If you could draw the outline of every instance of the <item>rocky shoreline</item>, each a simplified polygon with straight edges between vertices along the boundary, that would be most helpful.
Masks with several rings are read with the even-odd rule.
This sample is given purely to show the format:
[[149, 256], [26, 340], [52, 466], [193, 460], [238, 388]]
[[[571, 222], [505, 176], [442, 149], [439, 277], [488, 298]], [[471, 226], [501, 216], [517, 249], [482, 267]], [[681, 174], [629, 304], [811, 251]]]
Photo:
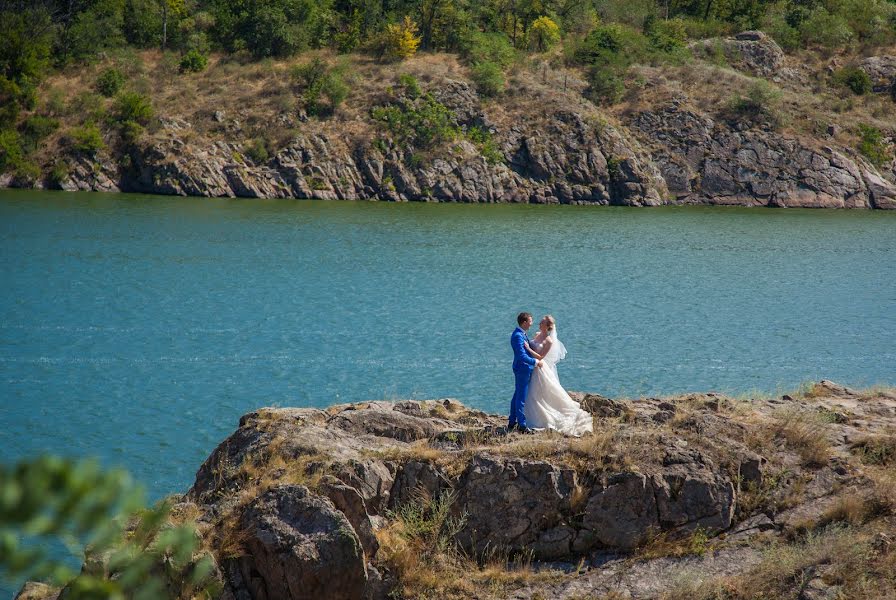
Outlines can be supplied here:
[[[453, 63], [448, 74], [425, 81], [424, 90], [447, 111], [458, 136], [436, 148], [421, 148], [386, 135], [371, 114], [378, 107], [410, 107], [415, 100], [396, 87], [394, 71], [376, 73], [382, 80], [354, 112], [321, 119], [284, 112], [266, 127], [299, 133], [270, 156], [253, 159], [242, 123], [254, 119], [251, 106], [232, 113], [220, 110], [160, 115], [153, 131], [132, 144], [115, 143], [94, 157], [72, 153], [66, 174], [56, 181], [21, 182], [10, 175], [0, 177], [0, 186], [51, 187], [67, 190], [118, 191], [209, 197], [352, 199], [360, 200], [617, 205], [648, 206], [687, 204], [794, 207], [896, 209], [896, 159], [876, 166], [843, 139], [843, 127], [806, 113], [806, 106], [786, 107], [784, 117], [797, 126], [783, 127], [760, 106], [737, 113], [725, 102], [711, 103], [687, 82], [672, 81], [662, 69], [638, 67], [643, 91], [613, 110], [597, 107], [581, 95], [586, 84], [571, 70], [516, 78], [498, 99], [481, 98], [473, 84], [463, 78], [462, 68]], [[734, 37], [691, 44], [696, 60], [686, 77], [702, 77], [743, 95], [758, 80], [769, 79], [796, 98], [821, 75], [787, 56], [771, 38], [760, 32], [744, 32]], [[876, 92], [883, 95], [896, 78], [896, 60], [893, 56], [865, 57], [859, 65], [876, 83]], [[732, 67], [721, 68], [708, 61], [711, 52], [721, 52]], [[469, 133], [475, 130], [488, 137], [490, 149], [486, 154]], [[884, 131], [885, 141], [892, 146], [892, 132]]]
[[[891, 470], [896, 458], [896, 392], [884, 389], [857, 392], [825, 380], [797, 394], [774, 398], [733, 398], [714, 393], [631, 400], [611, 399], [591, 393], [574, 396], [595, 418], [595, 435], [577, 439], [545, 433], [529, 436], [504, 432], [504, 417], [470, 409], [453, 400], [354, 403], [322, 409], [264, 408], [241, 417], [239, 426], [203, 463], [189, 492], [176, 499], [175, 513], [194, 515], [205, 545], [215, 555], [223, 600], [409, 598], [710, 598], [705, 586], [729, 586], [729, 598], [749, 597], [781, 560], [768, 552], [822, 536], [855, 532], [848, 543], [868, 546], [864, 569], [889, 568], [894, 563], [893, 530], [896, 520], [895, 482]], [[856, 590], [830, 557], [785, 584], [802, 599], [836, 598]], [[18, 598], [56, 598], [59, 591], [28, 583]], [[892, 571], [879, 585], [896, 585]]]

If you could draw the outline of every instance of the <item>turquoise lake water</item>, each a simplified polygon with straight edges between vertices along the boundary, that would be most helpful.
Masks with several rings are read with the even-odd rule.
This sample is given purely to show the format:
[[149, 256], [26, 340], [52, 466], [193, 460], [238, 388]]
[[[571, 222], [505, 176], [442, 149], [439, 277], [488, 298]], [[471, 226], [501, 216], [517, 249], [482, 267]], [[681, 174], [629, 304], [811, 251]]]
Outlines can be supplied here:
[[43, 452], [100, 457], [105, 463], [124, 465], [157, 497], [187, 488], [203, 458], [236, 426], [240, 415], [263, 405], [308, 406], [373, 399], [454, 397], [487, 411], [506, 412], [512, 392], [509, 339], [519, 310], [553, 314], [569, 353], [559, 370], [566, 388], [629, 396], [699, 390], [734, 392], [785, 390], [822, 377], [857, 386], [896, 382], [896, 212], [683, 208], [648, 209], [189, 199], [144, 196], [0, 191], [0, 444], [5, 462]]

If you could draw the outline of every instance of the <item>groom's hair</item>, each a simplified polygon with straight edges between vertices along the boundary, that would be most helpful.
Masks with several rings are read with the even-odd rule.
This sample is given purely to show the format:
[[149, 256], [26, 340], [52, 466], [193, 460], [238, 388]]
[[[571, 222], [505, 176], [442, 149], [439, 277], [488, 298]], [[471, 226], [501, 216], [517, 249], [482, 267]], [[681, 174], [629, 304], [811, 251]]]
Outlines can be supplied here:
[[517, 317], [517, 321], [518, 325], [521, 325], [524, 321], [528, 319], [532, 319], [532, 315], [530, 313], [526, 312], [521, 312]]

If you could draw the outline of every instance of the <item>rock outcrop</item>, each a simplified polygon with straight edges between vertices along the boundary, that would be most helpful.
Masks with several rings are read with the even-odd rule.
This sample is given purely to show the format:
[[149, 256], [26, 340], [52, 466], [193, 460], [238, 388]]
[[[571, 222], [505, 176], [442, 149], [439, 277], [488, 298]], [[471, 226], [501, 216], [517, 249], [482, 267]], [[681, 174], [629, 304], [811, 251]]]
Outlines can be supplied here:
[[652, 141], [652, 155], [669, 189], [679, 202], [755, 206], [835, 208], [893, 208], [896, 195], [896, 185], [884, 179], [867, 163], [848, 156], [832, 147], [812, 144], [802, 139], [756, 129], [740, 130], [727, 122], [713, 119], [681, 98], [658, 108], [634, 114], [629, 123], [636, 136], [648, 143]]
[[865, 58], [860, 61], [859, 66], [872, 80], [873, 91], [881, 93], [886, 92], [891, 92], [896, 84], [896, 56], [888, 55], [882, 56], [874, 56]]
[[[358, 403], [319, 409], [262, 409], [243, 416], [236, 431], [219, 445], [197, 472], [196, 481], [180, 504], [199, 514], [200, 533], [215, 544], [230, 538], [226, 555], [217, 556], [222, 600], [377, 599], [396, 596], [400, 582], [387, 545], [416, 531], [451, 536], [428, 542], [437, 545], [456, 544], [470, 557], [521, 556], [570, 574], [521, 585], [514, 598], [570, 598], [614, 592], [630, 598], [656, 598], [685, 570], [701, 575], [733, 576], [753, 568], [762, 558], [750, 540], [787, 539], [828, 520], [874, 493], [876, 483], [860, 467], [865, 454], [887, 446], [896, 427], [896, 396], [885, 390], [867, 394], [824, 380], [799, 398], [737, 400], [713, 393], [623, 401], [592, 394], [573, 394], [595, 417], [595, 435], [575, 440], [545, 433], [529, 436], [504, 432], [505, 417], [468, 409], [454, 400]], [[703, 545], [696, 554], [650, 556], [674, 541]], [[53, 598], [60, 590], [28, 584], [19, 598]], [[825, 436], [824, 453], [807, 459], [808, 435]], [[824, 423], [824, 429], [811, 434], [805, 423]], [[885, 498], [867, 500], [879, 512]], [[886, 535], [873, 543], [890, 548]], [[426, 521], [434, 509], [440, 521]]]
[[777, 76], [784, 65], [785, 55], [782, 49], [773, 39], [763, 32], [759, 31], [745, 31], [729, 38], [718, 38], [702, 40], [691, 44], [690, 48], [699, 57], [712, 57], [714, 52], [721, 52], [725, 60], [737, 68], [758, 76], [766, 77]]

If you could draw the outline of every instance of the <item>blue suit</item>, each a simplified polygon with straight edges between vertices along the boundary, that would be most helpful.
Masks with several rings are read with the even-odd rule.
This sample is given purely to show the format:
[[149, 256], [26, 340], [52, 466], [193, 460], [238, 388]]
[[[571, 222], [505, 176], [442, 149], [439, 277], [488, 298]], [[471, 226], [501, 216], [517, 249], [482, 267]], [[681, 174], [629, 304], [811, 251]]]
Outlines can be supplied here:
[[508, 429], [516, 425], [522, 428], [527, 427], [524, 411], [524, 406], [532, 372], [538, 362], [535, 358], [529, 355], [524, 346], [528, 339], [525, 331], [518, 326], [512, 334], [510, 340], [514, 355], [513, 370], [515, 377], [515, 391], [511, 402]]

